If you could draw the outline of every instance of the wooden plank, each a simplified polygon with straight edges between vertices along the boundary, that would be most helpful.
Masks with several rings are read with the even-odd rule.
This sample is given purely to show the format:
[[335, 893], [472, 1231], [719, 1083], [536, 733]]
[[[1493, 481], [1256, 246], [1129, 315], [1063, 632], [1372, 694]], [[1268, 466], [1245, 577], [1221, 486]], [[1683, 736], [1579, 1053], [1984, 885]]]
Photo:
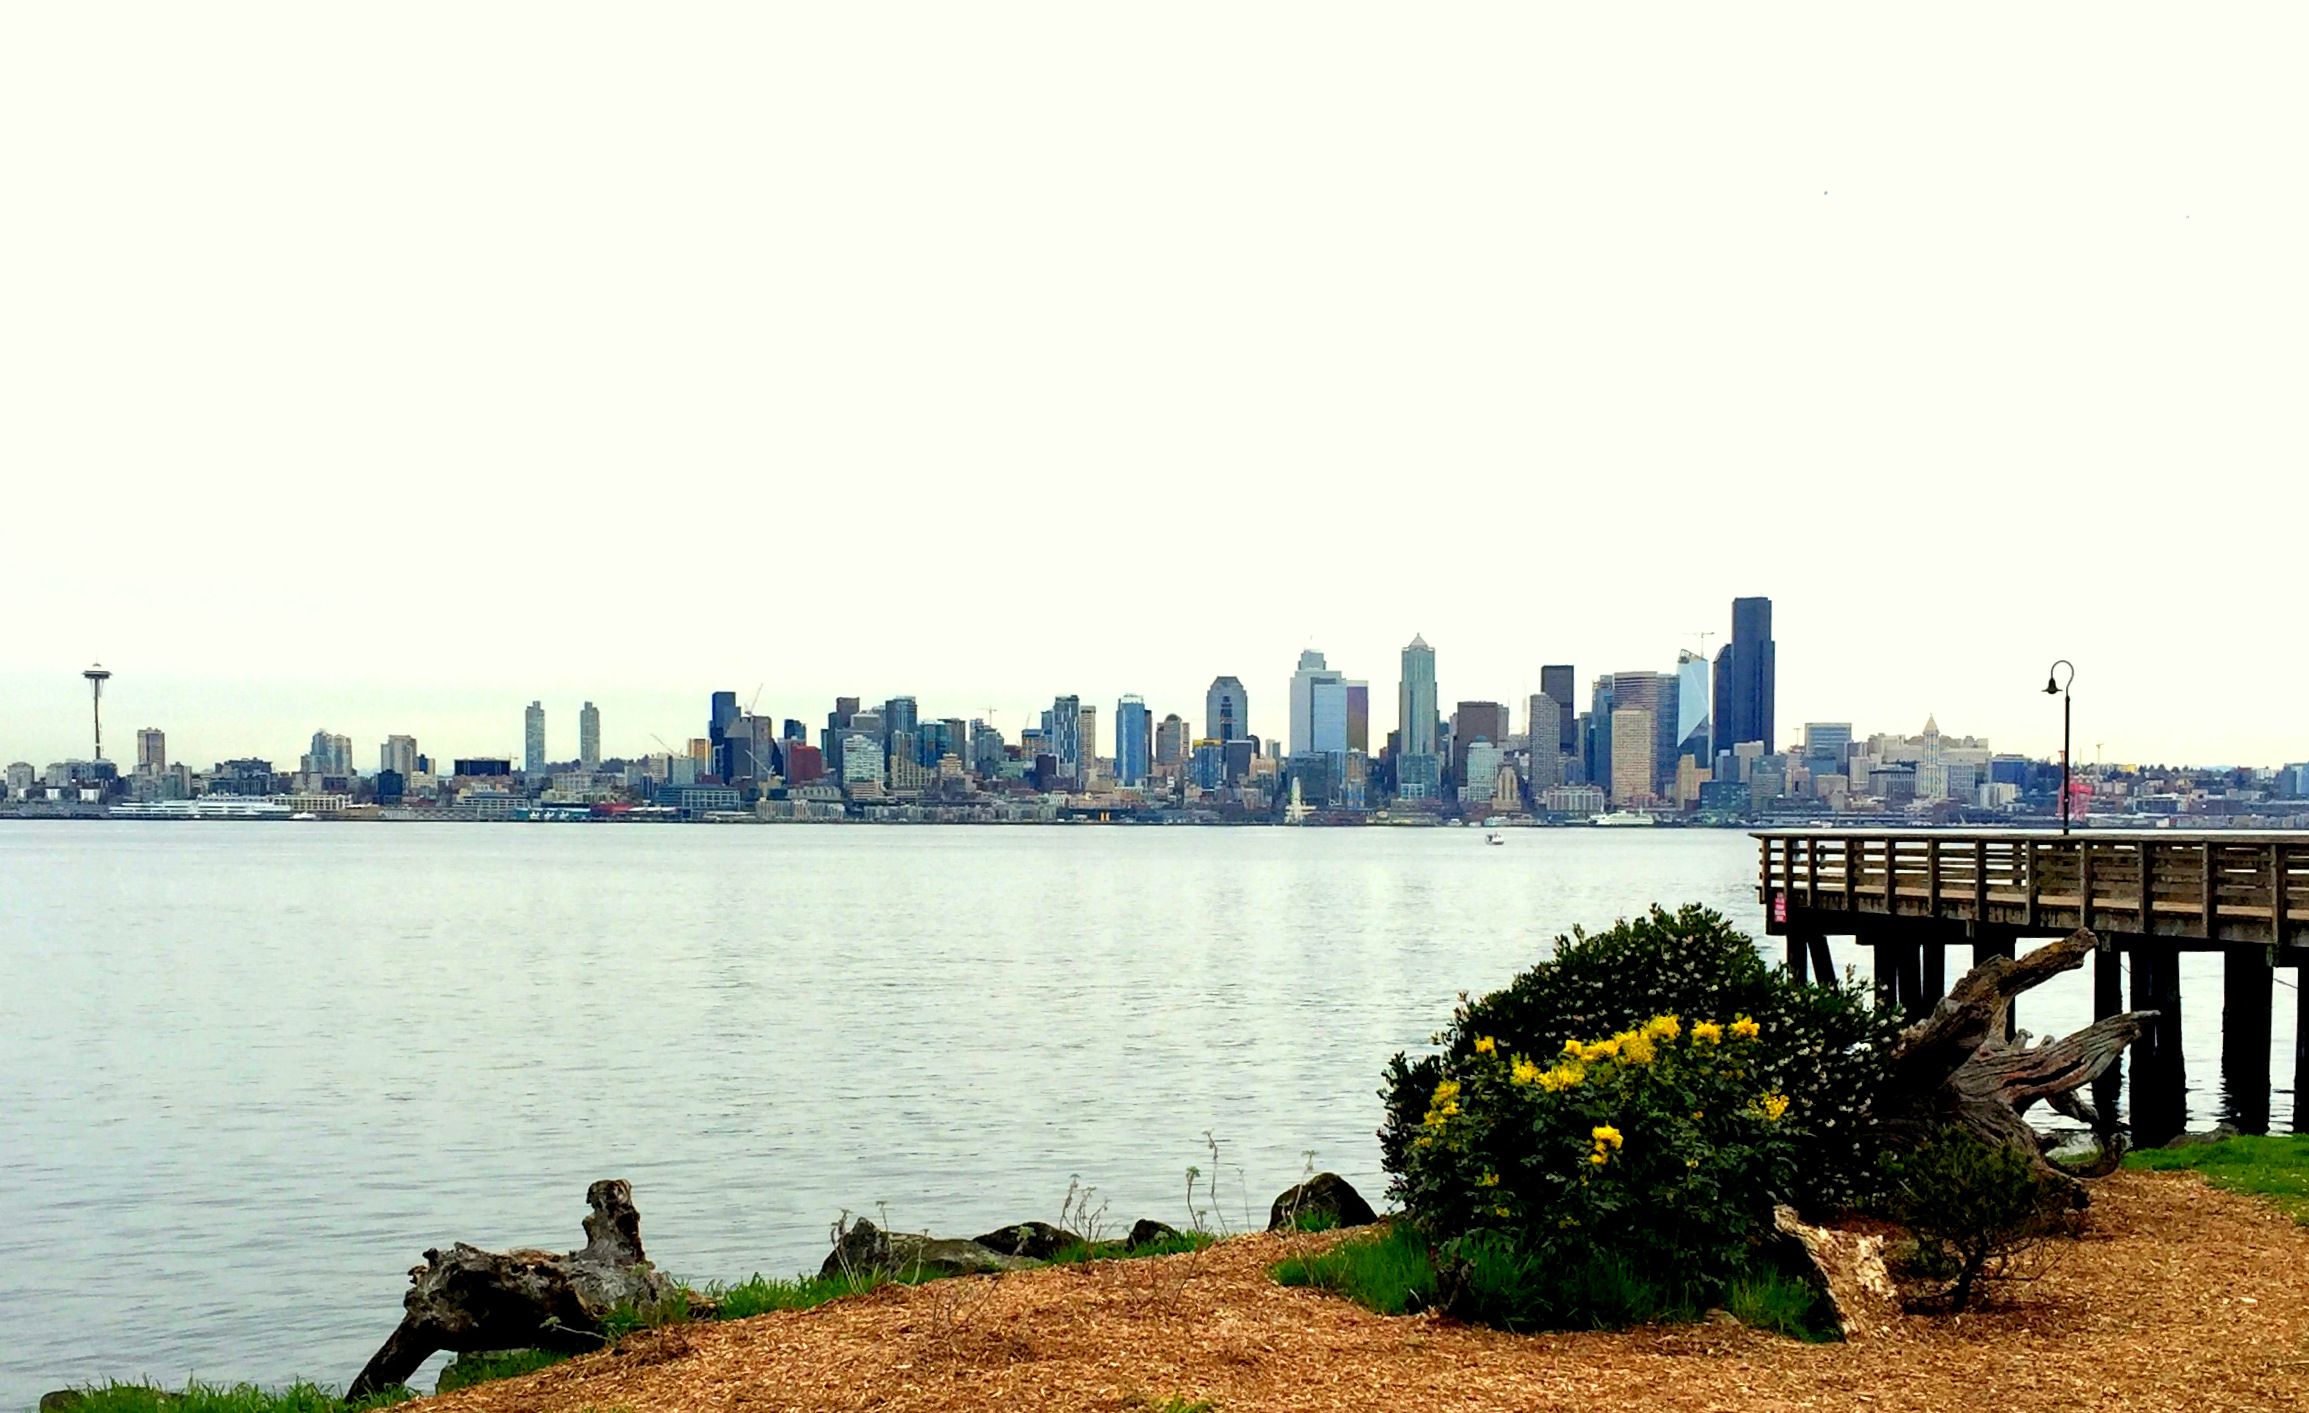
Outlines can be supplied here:
[[2289, 858], [2286, 845], [2273, 843], [2270, 847], [2270, 873], [2272, 888], [2272, 947], [2281, 950], [2287, 945], [2288, 879]]
[[1821, 839], [1816, 835], [1805, 838], [1805, 869], [1806, 877], [1805, 890], [1806, 906], [1818, 907], [1819, 877], [1819, 858]]
[[2092, 929], [2093, 915], [2093, 845], [2088, 841], [2080, 839], [2077, 844], [2078, 872], [2078, 902], [2080, 917], [2079, 925], [2088, 930]]
[[1986, 839], [1974, 839], [1973, 844], [1974, 872], [1972, 905], [1974, 922], [1984, 920], [1987, 898], [1988, 850]]
[[2040, 918], [2041, 876], [2039, 864], [2040, 842], [2032, 838], [2025, 842], [2025, 862], [2026, 912], [2024, 925], [2032, 929], [2041, 925]]
[[2152, 899], [2157, 845], [2150, 841], [2142, 841], [2136, 848], [2140, 877], [2137, 916], [2138, 930], [2145, 935], [2152, 931]]
[[2202, 935], [2208, 940], [2217, 940], [2218, 912], [2218, 898], [2216, 876], [2215, 844], [2208, 840], [2201, 845], [2202, 855], [2201, 890], [2200, 894]]
[[1857, 892], [1860, 863], [1859, 849], [1860, 841], [1855, 836], [1846, 836], [1841, 842], [1843, 866], [1843, 884], [1844, 908], [1848, 913], [1857, 908]]
[[1925, 863], [1927, 879], [1926, 888], [1927, 917], [1935, 919], [1939, 917], [1942, 886], [1940, 841], [1936, 838], [1927, 842]]

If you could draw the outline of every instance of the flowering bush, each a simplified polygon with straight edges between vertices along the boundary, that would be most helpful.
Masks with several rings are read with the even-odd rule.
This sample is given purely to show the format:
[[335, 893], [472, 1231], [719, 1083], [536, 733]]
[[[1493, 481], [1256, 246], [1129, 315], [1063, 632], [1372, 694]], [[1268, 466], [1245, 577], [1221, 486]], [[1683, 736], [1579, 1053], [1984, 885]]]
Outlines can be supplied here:
[[[1641, 1038], [1647, 1022], [1675, 1019], [1682, 1032], [1664, 1042], [1677, 1057], [1730, 1044], [1744, 1073], [1710, 1082], [1741, 1085], [1743, 1093], [1661, 1112], [1723, 1116], [1725, 1102], [1742, 1111], [1753, 1100], [1775, 1110], [1770, 1137], [1801, 1156], [1772, 1175], [1778, 1195], [1814, 1212], [1857, 1204], [1875, 1190], [1881, 1177], [1865, 1119], [1902, 1020], [1857, 985], [1803, 984], [1765, 963], [1754, 941], [1711, 910], [1689, 907], [1621, 922], [1606, 932], [1558, 937], [1554, 955], [1497, 992], [1462, 1004], [1436, 1042], [1441, 1053], [1413, 1060], [1399, 1053], [1388, 1066], [1382, 1148], [1394, 1195], [1432, 1231], [1447, 1235], [1467, 1228], [1479, 1212], [1505, 1223], [1473, 1190], [1447, 1198], [1428, 1149], [1419, 1147], [1440, 1084], [1457, 1083], [1461, 1110], [1472, 1114], [1490, 1101], [1470, 1104], [1469, 1088], [1512, 1055], [1538, 1072], [1526, 1087], [1597, 1103], [1596, 1080], [1631, 1085], [1631, 1099], [1643, 1105], [1681, 1083], [1698, 1083], [1682, 1057], [1664, 1069], [1578, 1060], [1590, 1073], [1578, 1087], [1566, 1083], [1565, 1063], [1595, 1046], [1635, 1032], [1639, 1048], [1661, 1049], [1661, 1037]], [[1568, 1170], [1633, 1163], [1624, 1145], [1595, 1164], [1592, 1135], [1579, 1128], [1579, 1142], [1555, 1155]], [[1711, 1173], [1719, 1160], [1742, 1172], [1751, 1157], [1680, 1152], [1674, 1161], [1700, 1160], [1693, 1173]], [[1600, 1110], [1588, 1127], [1614, 1125], [1631, 1145], [1638, 1130]], [[1695, 1124], [1675, 1142], [1690, 1143], [1734, 1134]]]
[[1551, 1054], [1533, 1055], [1484, 1034], [1448, 1064], [1430, 1093], [1396, 1185], [1414, 1220], [1438, 1243], [1497, 1233], [1528, 1254], [1569, 1266], [1591, 1264], [1599, 1255], [1694, 1283], [1726, 1279], [1745, 1263], [1753, 1236], [1792, 1176], [1799, 1151], [1788, 1121], [1791, 1101], [1762, 1079], [1761, 1025], [1746, 1014], [1692, 1020], [1667, 1012], [1609, 1036], [1567, 1040]]

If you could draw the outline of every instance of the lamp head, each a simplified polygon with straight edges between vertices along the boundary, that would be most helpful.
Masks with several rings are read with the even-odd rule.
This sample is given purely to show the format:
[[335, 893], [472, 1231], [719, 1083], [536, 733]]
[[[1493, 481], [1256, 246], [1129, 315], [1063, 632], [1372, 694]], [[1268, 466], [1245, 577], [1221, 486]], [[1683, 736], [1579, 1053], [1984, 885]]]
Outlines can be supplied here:
[[2054, 676], [2048, 673], [2048, 680], [2044, 692], [2048, 695], [2057, 695], [2060, 689]]

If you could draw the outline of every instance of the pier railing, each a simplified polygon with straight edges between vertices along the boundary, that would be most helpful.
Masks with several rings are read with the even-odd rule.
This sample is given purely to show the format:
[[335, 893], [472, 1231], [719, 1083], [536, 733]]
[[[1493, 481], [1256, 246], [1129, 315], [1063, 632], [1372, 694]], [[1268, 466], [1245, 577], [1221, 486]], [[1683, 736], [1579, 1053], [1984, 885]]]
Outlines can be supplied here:
[[1846, 831], [1760, 833], [1759, 896], [1778, 925], [1793, 911], [1950, 921], [2047, 934], [2083, 927], [2174, 940], [2186, 951], [2241, 944], [2291, 945], [2309, 922], [2309, 836], [2256, 834], [2184, 835], [2161, 833], [2028, 834], [2008, 832], [1847, 833]]

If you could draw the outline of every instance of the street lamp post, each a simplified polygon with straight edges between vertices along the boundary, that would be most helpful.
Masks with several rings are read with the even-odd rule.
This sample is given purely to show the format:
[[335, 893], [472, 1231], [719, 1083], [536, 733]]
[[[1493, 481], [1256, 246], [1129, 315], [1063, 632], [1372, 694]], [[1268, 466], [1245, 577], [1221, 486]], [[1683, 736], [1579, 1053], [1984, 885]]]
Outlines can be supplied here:
[[[2060, 695], [2063, 699], [2063, 733], [2061, 799], [2061, 829], [2064, 836], [2069, 835], [2071, 823], [2071, 758], [2070, 737], [2072, 700], [2068, 689], [2073, 683], [2074, 667], [2066, 659], [2056, 661], [2048, 672], [2048, 679], [2044, 690], [2047, 695]], [[2069, 674], [2064, 682], [2058, 675], [2061, 668], [2066, 668]]]

